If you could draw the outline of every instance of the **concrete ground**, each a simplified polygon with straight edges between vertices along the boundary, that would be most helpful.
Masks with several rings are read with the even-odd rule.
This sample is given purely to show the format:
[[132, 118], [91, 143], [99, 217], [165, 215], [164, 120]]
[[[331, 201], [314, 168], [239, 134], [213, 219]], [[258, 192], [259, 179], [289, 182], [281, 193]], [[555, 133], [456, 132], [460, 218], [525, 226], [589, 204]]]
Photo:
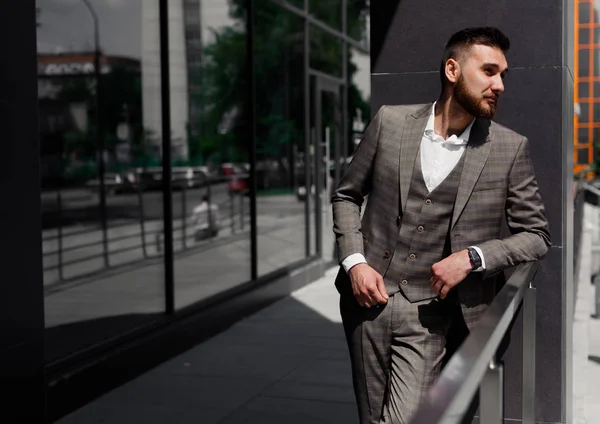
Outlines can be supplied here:
[[[573, 334], [573, 424], [596, 424], [600, 422], [600, 318], [591, 317], [600, 311], [596, 311], [595, 298], [596, 287], [591, 280], [591, 275], [600, 270], [599, 256], [593, 252], [594, 246], [600, 246], [600, 210], [587, 204], [584, 213], [584, 223], [581, 250], [581, 260], [578, 279], [579, 286], [576, 301]], [[597, 282], [600, 286], [600, 278]]]
[[[279, 302], [240, 322], [225, 332], [168, 361], [145, 374], [103, 396], [60, 420], [58, 424], [142, 423], [147, 424], [171, 422], [179, 424], [244, 423], [256, 424], [357, 423], [347, 352], [337, 305], [338, 296], [333, 286], [336, 269], [330, 269], [324, 277]], [[590, 276], [599, 266], [592, 254], [593, 233], [600, 233], [600, 221], [597, 210], [586, 205], [581, 265], [573, 335], [573, 424], [600, 424], [600, 320], [590, 317], [594, 310], [594, 287], [590, 282]]]

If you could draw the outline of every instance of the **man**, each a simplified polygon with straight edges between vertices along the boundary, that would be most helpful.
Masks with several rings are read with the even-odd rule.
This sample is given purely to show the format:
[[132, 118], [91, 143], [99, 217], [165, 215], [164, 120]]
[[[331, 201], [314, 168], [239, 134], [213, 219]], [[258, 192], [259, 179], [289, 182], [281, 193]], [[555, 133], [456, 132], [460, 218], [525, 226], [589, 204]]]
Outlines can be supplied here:
[[[449, 337], [448, 329], [460, 321], [471, 329], [492, 300], [506, 268], [522, 262], [538, 260], [544, 256], [550, 244], [548, 224], [531, 163], [527, 138], [491, 121], [504, 88], [503, 80], [508, 71], [505, 53], [509, 48], [509, 39], [496, 28], [467, 28], [453, 35], [447, 44], [441, 67], [442, 91], [434, 105], [382, 106], [369, 125], [350, 165], [333, 196], [334, 232], [342, 266], [335, 282], [340, 295], [340, 308], [350, 352], [354, 385], [361, 423], [407, 423], [439, 373]], [[512, 235], [500, 240], [500, 227], [505, 215]], [[362, 221], [360, 215], [364, 198], [369, 195]]]
[[218, 234], [220, 225], [219, 209], [218, 205], [211, 203], [209, 195], [204, 195], [200, 204], [193, 209], [192, 221], [194, 226], [195, 240], [200, 241], [214, 237]]

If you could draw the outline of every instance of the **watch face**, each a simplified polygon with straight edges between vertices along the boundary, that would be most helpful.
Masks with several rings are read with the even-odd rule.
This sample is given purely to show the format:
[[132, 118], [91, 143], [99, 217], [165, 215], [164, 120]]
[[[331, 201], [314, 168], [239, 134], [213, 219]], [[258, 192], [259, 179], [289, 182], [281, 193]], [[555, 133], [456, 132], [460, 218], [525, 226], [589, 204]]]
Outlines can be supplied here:
[[472, 248], [467, 249], [469, 253], [469, 257], [472, 263], [474, 269], [480, 267], [481, 265], [481, 260], [476, 250]]

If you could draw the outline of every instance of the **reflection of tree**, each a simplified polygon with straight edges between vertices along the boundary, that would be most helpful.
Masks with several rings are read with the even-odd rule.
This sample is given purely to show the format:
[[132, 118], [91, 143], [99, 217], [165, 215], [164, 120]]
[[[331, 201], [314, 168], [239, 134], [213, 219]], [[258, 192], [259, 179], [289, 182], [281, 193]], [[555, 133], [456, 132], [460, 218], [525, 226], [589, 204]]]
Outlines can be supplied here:
[[[254, 46], [255, 104], [250, 106], [248, 95], [249, 73], [247, 68], [244, 0], [230, 0], [230, 15], [237, 23], [214, 34], [215, 41], [204, 48], [200, 90], [197, 101], [202, 107], [202, 118], [196, 123], [199, 136], [190, 139], [189, 151], [192, 159], [214, 156], [216, 160], [244, 160], [250, 133], [249, 112], [251, 107], [255, 108], [257, 117], [256, 130], [259, 149], [258, 157], [280, 159], [290, 156], [293, 144], [303, 151], [304, 137], [304, 24], [302, 19], [284, 10], [269, 0], [256, 1], [256, 21], [254, 25]], [[324, 72], [341, 76], [342, 44], [339, 40], [322, 31], [311, 31], [311, 66]], [[367, 0], [358, 0], [349, 5], [348, 32], [354, 37], [360, 39], [364, 35]], [[368, 105], [355, 85], [351, 84], [348, 90], [348, 116], [353, 117], [357, 108], [363, 110], [363, 116], [369, 116]], [[315, 16], [330, 23], [340, 12], [339, 2], [316, 2]], [[357, 69], [348, 53], [348, 77], [350, 81]], [[235, 119], [225, 119], [233, 113]]]
[[[119, 141], [116, 135], [116, 130], [119, 123], [126, 121], [130, 124], [132, 149], [135, 153], [143, 146], [145, 135], [142, 123], [142, 111], [141, 80], [139, 72], [122, 67], [114, 67], [111, 72], [103, 75], [103, 96], [100, 114], [105, 129], [104, 138], [108, 152], [113, 153], [116, 145]], [[77, 103], [83, 103], [87, 105], [88, 125], [84, 132], [73, 128], [64, 134], [63, 155], [68, 156], [75, 156], [79, 158], [93, 158], [98, 154], [93, 135], [96, 127], [94, 93], [96, 88], [85, 78], [78, 77], [64, 81], [55, 99], [66, 105]]]

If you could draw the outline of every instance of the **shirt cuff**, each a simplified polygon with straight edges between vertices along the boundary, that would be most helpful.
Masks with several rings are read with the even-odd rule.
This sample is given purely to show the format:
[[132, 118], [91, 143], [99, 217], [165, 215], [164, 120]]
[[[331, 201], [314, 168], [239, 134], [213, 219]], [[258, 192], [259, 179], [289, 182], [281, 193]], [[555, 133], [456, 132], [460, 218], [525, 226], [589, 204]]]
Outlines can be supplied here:
[[355, 253], [348, 256], [342, 261], [342, 265], [346, 273], [348, 273], [351, 268], [356, 265], [360, 263], [367, 263], [366, 259], [363, 254], [359, 253]]
[[479, 255], [481, 259], [481, 266], [478, 268], [471, 270], [475, 272], [480, 272], [485, 271], [486, 267], [485, 266], [485, 260], [482, 251], [479, 247], [475, 246], [469, 246], [476, 250]]

